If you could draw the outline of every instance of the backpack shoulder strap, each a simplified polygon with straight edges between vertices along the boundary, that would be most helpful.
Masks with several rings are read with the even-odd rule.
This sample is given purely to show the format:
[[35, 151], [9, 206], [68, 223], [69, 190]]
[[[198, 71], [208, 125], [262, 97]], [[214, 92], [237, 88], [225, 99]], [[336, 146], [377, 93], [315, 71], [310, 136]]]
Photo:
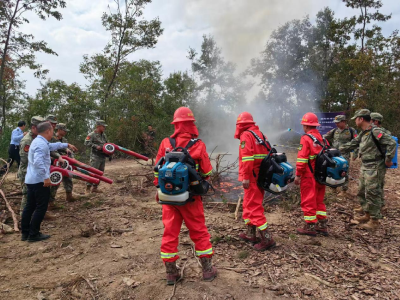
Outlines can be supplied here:
[[355, 139], [354, 138], [354, 130], [350, 127], [349, 126], [349, 130], [351, 134], [351, 140]]
[[382, 149], [381, 146], [376, 138], [373, 133], [373, 131], [374, 129], [371, 130], [371, 135], [374, 142], [378, 150], [384, 159], [385, 155], [385, 154]]
[[177, 148], [176, 147], [176, 140], [175, 139], [170, 137], [169, 139], [170, 143], [171, 144], [173, 149]]
[[324, 145], [322, 145], [322, 143], [314, 136], [310, 134], [304, 134], [307, 136], [311, 138], [315, 144], [317, 144], [323, 148], [326, 147], [327, 144], [325, 138], [323, 138]]
[[186, 145], [185, 149], [187, 150], [197, 143], [199, 140], [200, 139], [191, 139], [187, 145]]
[[267, 150], [268, 151], [270, 151], [272, 147], [271, 146], [269, 142], [269, 140], [268, 142], [263, 134], [263, 136], [264, 140], [259, 137], [256, 133], [250, 130], [248, 130], [255, 138], [259, 144], [263, 145]]

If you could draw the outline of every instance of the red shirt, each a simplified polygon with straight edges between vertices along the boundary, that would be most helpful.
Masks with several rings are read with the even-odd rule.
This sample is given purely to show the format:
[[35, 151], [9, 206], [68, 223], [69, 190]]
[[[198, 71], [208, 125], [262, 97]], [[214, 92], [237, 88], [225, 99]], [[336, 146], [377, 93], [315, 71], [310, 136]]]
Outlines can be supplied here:
[[[191, 156], [194, 160], [196, 164], [196, 169], [202, 177], [208, 177], [212, 172], [212, 166], [209, 157], [207, 153], [205, 144], [200, 139], [191, 148], [187, 149]], [[174, 149], [170, 142], [169, 138], [165, 138], [161, 143], [157, 155], [156, 159], [156, 163], [163, 157], [165, 156], [167, 147], [171, 151]], [[176, 143], [176, 147], [186, 147], [186, 146], [192, 138], [192, 135], [188, 133], [180, 133], [175, 137]], [[154, 185], [158, 185], [158, 173], [155, 173]]]
[[248, 180], [255, 182], [259, 172], [260, 166], [262, 161], [267, 155], [269, 151], [266, 148], [266, 147], [258, 143], [256, 139], [251, 132], [247, 131], [250, 130], [254, 132], [263, 140], [263, 135], [258, 126], [254, 125], [246, 130], [240, 134], [239, 159], [239, 181]]
[[[300, 176], [313, 177], [313, 173], [311, 171], [309, 167], [308, 162], [310, 162], [314, 171], [315, 169], [315, 160], [317, 156], [320, 152], [322, 148], [320, 145], [314, 143], [312, 139], [308, 135], [303, 135], [300, 141], [300, 145], [297, 157], [296, 168], [296, 176]], [[321, 135], [317, 129], [311, 129], [307, 134], [313, 135], [323, 146], [323, 139]]]

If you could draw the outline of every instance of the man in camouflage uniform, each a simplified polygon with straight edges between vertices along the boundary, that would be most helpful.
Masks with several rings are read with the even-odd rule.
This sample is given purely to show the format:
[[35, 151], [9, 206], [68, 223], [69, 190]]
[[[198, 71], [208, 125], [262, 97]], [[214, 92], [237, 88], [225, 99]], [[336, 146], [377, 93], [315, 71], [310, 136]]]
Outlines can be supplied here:
[[[96, 120], [96, 129], [88, 135], [84, 143], [84, 145], [91, 149], [90, 160], [90, 165], [95, 168], [104, 172], [105, 168], [105, 162], [108, 155], [102, 151], [104, 143], [107, 143], [107, 138], [105, 134], [105, 130], [108, 125], [102, 120]], [[102, 193], [102, 191], [98, 190], [98, 185], [93, 185], [92, 192], [97, 193]], [[89, 194], [92, 185], [91, 183], [87, 183], [85, 194]]]
[[359, 148], [360, 155], [362, 162], [360, 173], [359, 184], [358, 198], [365, 213], [364, 215], [355, 219], [361, 223], [367, 223], [360, 226], [369, 230], [376, 230], [379, 226], [379, 219], [382, 219], [381, 211], [383, 200], [383, 188], [386, 171], [386, 167], [390, 167], [396, 150], [396, 144], [394, 140], [391, 136], [384, 132], [378, 127], [371, 123], [370, 111], [367, 109], [362, 109], [357, 111], [354, 117], [356, 125], [363, 130], [354, 140], [339, 147], [339, 150], [344, 153], [347, 153], [354, 149]]
[[[50, 198], [48, 208], [48, 210], [51, 210], [55, 208], [55, 200], [58, 188], [58, 186], [51, 186], [50, 189]], [[45, 120], [51, 123], [52, 126], [54, 130], [54, 134], [50, 142], [51, 143], [59, 142], [56, 137], [55, 133], [55, 129], [58, 123], [57, 118], [53, 115], [48, 115]], [[60, 163], [64, 163], [59, 152], [55, 151], [51, 151], [50, 154], [51, 158], [59, 160]]]
[[[372, 112], [371, 115], [372, 123], [376, 125], [378, 127], [385, 133], [391, 136], [392, 136], [391, 132], [385, 128], [382, 127], [383, 117], [381, 114], [374, 112]], [[382, 206], [385, 206], [385, 201], [383, 196], [382, 198], [382, 202], [383, 200]], [[358, 212], [360, 212], [359, 209]]]
[[381, 129], [382, 131], [391, 136], [392, 135], [390, 131], [382, 127], [383, 116], [381, 114], [374, 112], [372, 112], [371, 115], [372, 123]]
[[22, 191], [22, 199], [21, 203], [20, 214], [22, 215], [23, 210], [27, 202], [27, 187], [25, 183], [25, 177], [27, 172], [28, 162], [28, 154], [30, 146], [32, 142], [37, 135], [37, 127], [36, 127], [39, 123], [45, 120], [39, 116], [35, 116], [31, 118], [30, 130], [22, 139], [20, 143], [20, 164], [17, 175], [21, 183]]
[[[65, 143], [69, 143], [65, 137], [68, 131], [66, 124], [62, 123], [58, 123], [55, 127], [57, 131], [55, 137], [57, 142]], [[68, 177], [64, 177], [63, 180], [63, 184], [66, 194], [66, 201], [68, 202], [72, 202], [76, 200], [73, 196], [72, 192], [73, 190], [73, 183], [72, 179]], [[65, 148], [66, 149], [59, 149], [58, 152], [61, 156], [65, 156], [67, 155], [71, 157], [73, 157], [73, 153], [69, 149]], [[59, 185], [55, 186], [54, 187], [55, 192], [56, 194], [59, 186]], [[55, 195], [54, 193], [54, 197], [55, 199]]]
[[[334, 120], [337, 127], [333, 129], [324, 135], [324, 138], [327, 139], [330, 144], [334, 148], [339, 149], [340, 146], [345, 144], [357, 137], [357, 131], [353, 128], [348, 126], [347, 119], [345, 115], [337, 115]], [[343, 157], [347, 160], [350, 168], [350, 152], [348, 153], [342, 153]], [[348, 190], [348, 180], [342, 188], [343, 194]], [[358, 150], [356, 149], [353, 156], [358, 157]]]

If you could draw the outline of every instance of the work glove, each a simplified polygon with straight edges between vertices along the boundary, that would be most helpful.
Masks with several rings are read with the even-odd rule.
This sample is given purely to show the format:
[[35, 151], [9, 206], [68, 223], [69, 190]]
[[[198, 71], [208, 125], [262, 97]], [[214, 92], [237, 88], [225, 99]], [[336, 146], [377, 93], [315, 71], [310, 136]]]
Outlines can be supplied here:
[[249, 189], [250, 184], [250, 180], [243, 180], [242, 182], [244, 190], [245, 189]]

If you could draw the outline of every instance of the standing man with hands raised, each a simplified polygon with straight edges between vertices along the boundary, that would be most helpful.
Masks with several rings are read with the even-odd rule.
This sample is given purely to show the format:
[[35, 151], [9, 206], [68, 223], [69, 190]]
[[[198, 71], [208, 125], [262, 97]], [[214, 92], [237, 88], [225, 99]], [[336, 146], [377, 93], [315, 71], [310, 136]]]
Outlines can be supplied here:
[[21, 221], [22, 241], [35, 242], [47, 239], [51, 236], [40, 233], [40, 226], [46, 213], [50, 197], [50, 168], [51, 162], [50, 155], [50, 151], [55, 151], [59, 149], [66, 148], [77, 151], [76, 147], [70, 144], [64, 143], [49, 143], [53, 136], [54, 131], [52, 125], [48, 122], [42, 122], [37, 125], [37, 130], [38, 136], [33, 141], [30, 147], [28, 157], [28, 166], [25, 181], [28, 191], [27, 203], [23, 211]]

